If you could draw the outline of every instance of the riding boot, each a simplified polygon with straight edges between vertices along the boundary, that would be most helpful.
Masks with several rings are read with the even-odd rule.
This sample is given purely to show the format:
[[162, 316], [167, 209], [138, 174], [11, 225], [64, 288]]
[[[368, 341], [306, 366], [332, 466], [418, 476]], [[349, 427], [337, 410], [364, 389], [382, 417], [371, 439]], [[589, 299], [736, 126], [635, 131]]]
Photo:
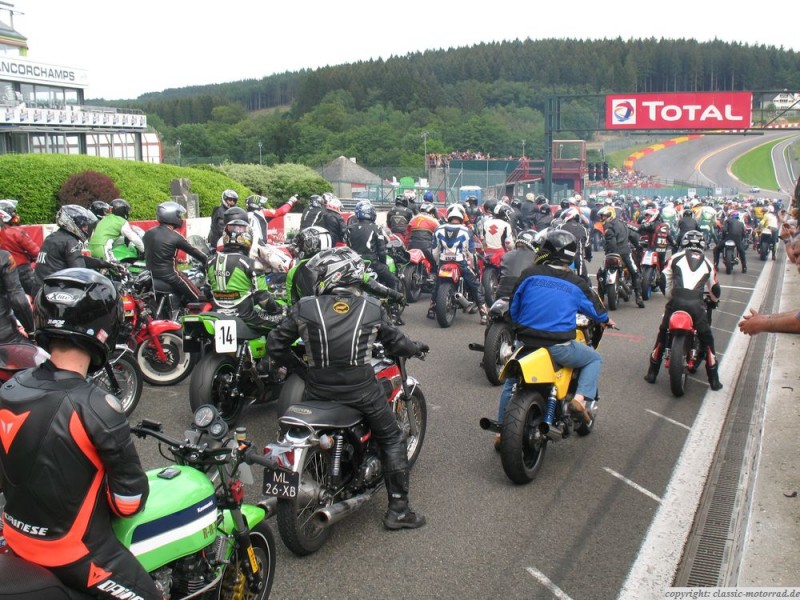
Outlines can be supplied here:
[[479, 308], [480, 316], [480, 324], [482, 325], [486, 325], [488, 321], [488, 309], [486, 305], [487, 304], [481, 304]]
[[709, 383], [711, 390], [716, 391], [723, 389], [723, 384], [720, 382], [718, 374], [718, 365], [716, 362], [712, 367], [706, 366], [706, 371]]
[[604, 298], [606, 292], [605, 287], [605, 271], [602, 269], [600, 269], [597, 274], [597, 291], [598, 295], [601, 299]]
[[649, 383], [654, 384], [660, 369], [661, 361], [654, 361], [651, 356], [649, 368], [647, 373], [643, 379]]
[[636, 303], [639, 308], [645, 308], [645, 305], [642, 296], [640, 286], [636, 286], [634, 289], [635, 295], [635, 299]]
[[409, 470], [404, 470], [387, 472], [384, 477], [388, 495], [388, 509], [383, 520], [385, 528], [395, 530], [407, 528], [414, 529], [422, 527], [426, 522], [425, 517], [413, 511], [408, 503], [409, 481]]
[[435, 311], [436, 307], [435, 301], [432, 297], [427, 314], [427, 318], [430, 319], [435, 319], [436, 315]]

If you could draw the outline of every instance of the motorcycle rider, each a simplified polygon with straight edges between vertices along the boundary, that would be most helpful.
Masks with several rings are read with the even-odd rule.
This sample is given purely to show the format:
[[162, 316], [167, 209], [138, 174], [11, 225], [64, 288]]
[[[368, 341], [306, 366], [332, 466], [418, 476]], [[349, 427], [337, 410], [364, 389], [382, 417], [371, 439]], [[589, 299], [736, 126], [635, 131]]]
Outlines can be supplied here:
[[[433, 252], [437, 265], [442, 260], [452, 260], [459, 265], [466, 290], [473, 303], [468, 312], [473, 315], [476, 310], [481, 314], [480, 322], [485, 325], [488, 320], [488, 312], [483, 296], [479, 290], [479, 285], [474, 272], [470, 266], [475, 263], [475, 243], [472, 232], [464, 224], [466, 217], [465, 210], [461, 204], [453, 204], [448, 208], [446, 216], [447, 222], [439, 227], [434, 231]], [[437, 276], [427, 317], [431, 319], [435, 319], [436, 296], [438, 291], [439, 281]]]
[[[382, 522], [387, 529], [419, 528], [425, 524], [425, 518], [409, 507], [409, 469], [405, 437], [386, 401], [385, 393], [376, 378], [370, 362], [373, 341], [378, 339], [390, 354], [409, 357], [426, 353], [430, 349], [426, 344], [412, 341], [389, 322], [386, 312], [377, 300], [360, 291], [366, 266], [352, 248], [335, 248], [317, 254], [308, 265], [318, 276], [314, 296], [301, 299], [279, 326], [268, 335], [267, 346], [269, 356], [278, 364], [283, 364], [302, 375], [305, 380], [305, 400], [334, 400], [358, 410], [366, 416], [373, 434], [381, 447], [385, 482], [389, 499], [388, 510]], [[299, 360], [290, 347], [300, 335], [304, 341], [308, 364]]]
[[100, 200], [95, 200], [89, 204], [89, 210], [94, 214], [97, 220], [90, 226], [88, 238], [91, 238], [94, 228], [100, 220], [111, 212], [111, 206], [107, 202]]
[[731, 240], [735, 243], [740, 261], [741, 261], [742, 273], [747, 273], [747, 265], [746, 254], [744, 246], [744, 240], [747, 234], [745, 226], [741, 221], [739, 211], [734, 210], [728, 216], [728, 218], [722, 228], [721, 242], [714, 248], [714, 267], [718, 269], [720, 257], [725, 245], [725, 241]]
[[342, 205], [340, 200], [330, 192], [327, 192], [322, 195], [325, 203], [322, 219], [321, 226], [328, 230], [332, 238], [334, 246], [341, 246], [346, 245], [346, 234], [347, 226], [341, 214]]
[[415, 215], [409, 207], [409, 199], [403, 195], [398, 195], [395, 199], [395, 206], [387, 211], [386, 220], [387, 227], [394, 233], [405, 237], [408, 225]]
[[569, 231], [554, 229], [547, 233], [534, 264], [523, 271], [515, 288], [510, 305], [510, 314], [518, 340], [526, 347], [535, 348], [546, 347], [553, 361], [558, 364], [579, 369], [576, 392], [570, 403], [572, 409], [583, 414], [584, 419], [589, 423], [596, 408], [597, 386], [603, 360], [598, 351], [591, 346], [576, 342], [576, 317], [578, 313], [584, 314], [596, 322], [614, 326], [602, 302], [585, 280], [572, 271], [569, 265], [573, 263], [578, 250], [576, 238]]
[[322, 213], [323, 209], [321, 196], [314, 194], [310, 198], [308, 203], [301, 216], [299, 229], [302, 230], [315, 225], [321, 225]]
[[693, 215], [693, 212], [691, 208], [687, 208], [683, 210], [682, 217], [677, 225], [678, 231], [676, 241], [677, 246], [682, 247], [682, 239], [686, 232], [691, 231], [701, 231], [699, 224]]
[[525, 195], [525, 199], [522, 203], [520, 208], [523, 230], [534, 228], [534, 218], [537, 206], [535, 203], [535, 196], [531, 191]]
[[21, 558], [49, 569], [67, 586], [99, 597], [162, 598], [153, 581], [133, 554], [119, 542], [112, 531], [111, 516], [130, 517], [144, 509], [149, 489], [122, 407], [115, 397], [86, 380], [86, 376], [104, 366], [114, 346], [122, 320], [121, 301], [111, 280], [88, 269], [73, 268], [46, 277], [36, 304], [36, 341], [51, 354], [49, 359], [38, 367], [17, 373], [0, 391], [0, 414], [5, 427], [0, 446], [0, 471], [6, 503], [3, 513], [4, 534], [9, 547]]
[[[420, 212], [412, 218], [408, 225], [406, 243], [408, 249], [418, 249], [422, 251], [431, 266], [431, 275], [436, 271], [436, 264], [432, 252], [433, 238], [434, 232], [440, 224], [437, 211], [433, 203], [426, 200], [420, 206]], [[425, 196], [432, 195], [431, 192], [426, 192]]]
[[197, 302], [201, 296], [200, 292], [188, 278], [177, 270], [175, 262], [178, 251], [183, 251], [202, 263], [206, 263], [208, 257], [202, 252], [187, 241], [177, 230], [182, 226], [186, 213], [186, 209], [175, 201], [168, 201], [158, 205], [156, 215], [159, 225], [150, 229], [144, 234], [145, 258], [146, 267], [152, 273], [154, 288], [158, 282], [172, 293], [180, 296], [183, 305], [189, 302]]
[[[29, 337], [33, 334], [34, 328], [34, 321], [30, 303], [21, 284], [15, 257], [5, 249], [0, 249], [0, 343], [27, 343], [28, 339], [19, 332], [17, 320]], [[0, 209], [0, 219], [10, 219], [9, 215]]]
[[[635, 263], [632, 258], [632, 252], [630, 238], [632, 233], [638, 233], [632, 230], [616, 216], [616, 209], [612, 206], [606, 206], [597, 213], [600, 218], [604, 228], [605, 236], [605, 254], [614, 253], [619, 254], [630, 273], [637, 306], [643, 309], [645, 305], [642, 298], [639, 273]], [[602, 290], [601, 283], [604, 279], [604, 270], [602, 268], [598, 278], [598, 287]]]
[[253, 232], [251, 226], [244, 220], [233, 220], [226, 224], [223, 234], [223, 246], [221, 251], [209, 258], [206, 264], [207, 278], [211, 288], [211, 301], [215, 308], [223, 314], [238, 317], [251, 327], [257, 329], [272, 328], [281, 317], [281, 309], [268, 290], [266, 279], [261, 271], [256, 268], [255, 260], [248, 255], [253, 242]]
[[44, 239], [36, 264], [35, 272], [41, 281], [50, 275], [65, 268], [83, 268], [87, 266], [83, 253], [84, 245], [88, 238], [90, 226], [96, 222], [96, 216], [85, 208], [78, 205], [63, 205], [56, 215], [56, 224], [59, 228]]
[[130, 210], [130, 204], [123, 199], [119, 198], [112, 201], [111, 206], [111, 213], [106, 215], [95, 227], [88, 244], [89, 253], [95, 258], [112, 261], [114, 257], [111, 250], [114, 242], [122, 235], [135, 246], [141, 255], [144, 251], [144, 244], [141, 238], [128, 221]]
[[758, 222], [758, 227], [761, 232], [767, 229], [771, 232], [771, 256], [772, 260], [776, 260], [776, 251], [778, 236], [778, 219], [775, 213], [775, 208], [771, 204], [765, 207], [762, 219]]
[[723, 388], [718, 375], [718, 363], [715, 355], [714, 340], [709, 321], [707, 307], [704, 301], [704, 293], [708, 295], [708, 300], [713, 308], [719, 300], [721, 289], [717, 279], [716, 270], [709, 259], [704, 255], [705, 243], [701, 232], [692, 230], [685, 233], [681, 243], [682, 250], [671, 257], [663, 272], [666, 280], [666, 293], [669, 299], [667, 303], [654, 347], [650, 357], [650, 367], [644, 378], [648, 383], [655, 383], [660, 368], [670, 317], [676, 310], [683, 310], [690, 314], [701, 345], [700, 356], [704, 356], [706, 361], [706, 371], [710, 387], [714, 392]]
[[577, 245], [577, 249], [574, 267], [576, 273], [589, 282], [588, 268], [586, 262], [592, 260], [592, 249], [588, 231], [582, 222], [581, 212], [577, 207], [572, 206], [561, 213], [561, 218], [563, 222], [561, 229], [570, 232], [576, 239]]
[[41, 286], [41, 282], [35, 272], [31, 263], [37, 260], [41, 247], [37, 245], [24, 229], [16, 226], [22, 222], [16, 210], [17, 200], [0, 200], [0, 249], [6, 250], [11, 256], [15, 262], [19, 280], [25, 293], [34, 297]]
[[477, 196], [473, 195], [469, 195], [466, 199], [465, 213], [466, 215], [465, 223], [470, 225], [475, 229], [479, 228], [481, 222], [487, 213], [491, 215], [492, 211], [481, 210]]
[[538, 231], [542, 231], [549, 226], [553, 218], [553, 216], [550, 205], [547, 203], [547, 199], [541, 196], [537, 200], [538, 210], [534, 217], [534, 228]]
[[308, 261], [321, 251], [333, 248], [332, 238], [328, 230], [320, 226], [312, 226], [301, 230], [293, 240], [297, 254], [297, 260], [288, 272], [286, 280], [287, 300], [290, 305], [297, 303], [300, 298], [313, 295], [317, 274], [309, 270], [307, 266]]
[[496, 204], [492, 213], [485, 216], [481, 221], [480, 231], [483, 239], [484, 249], [487, 253], [496, 252], [504, 252], [513, 247], [514, 241], [514, 233], [510, 221], [513, 217], [512, 210], [509, 205], [500, 202]]
[[239, 197], [236, 191], [227, 188], [221, 195], [220, 205], [216, 206], [212, 212], [210, 229], [207, 237], [207, 241], [210, 247], [214, 248], [223, 233], [224, 227], [224, 214], [226, 210], [235, 206], [238, 204]]

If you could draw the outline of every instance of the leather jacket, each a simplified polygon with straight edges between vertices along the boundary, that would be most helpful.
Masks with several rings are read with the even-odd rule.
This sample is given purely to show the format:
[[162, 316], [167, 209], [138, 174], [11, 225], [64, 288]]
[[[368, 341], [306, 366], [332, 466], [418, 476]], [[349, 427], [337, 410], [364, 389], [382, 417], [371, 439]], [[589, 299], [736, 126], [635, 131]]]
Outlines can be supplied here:
[[154, 278], [172, 275], [176, 272], [175, 262], [177, 251], [182, 250], [199, 261], [205, 263], [207, 259], [206, 255], [192, 245], [179, 233], [167, 225], [162, 224], [148, 230], [144, 235], [143, 239], [145, 247], [145, 258], [146, 266]]
[[66, 268], [85, 268], [86, 264], [82, 253], [85, 245], [77, 237], [63, 229], [59, 228], [44, 239], [36, 264], [36, 272], [42, 280], [53, 273]]
[[16, 319], [19, 320], [26, 332], [32, 332], [34, 328], [33, 314], [30, 304], [21, 286], [17, 272], [14, 260], [8, 252], [0, 249], [0, 341], [7, 340], [15, 335], [17, 331]]

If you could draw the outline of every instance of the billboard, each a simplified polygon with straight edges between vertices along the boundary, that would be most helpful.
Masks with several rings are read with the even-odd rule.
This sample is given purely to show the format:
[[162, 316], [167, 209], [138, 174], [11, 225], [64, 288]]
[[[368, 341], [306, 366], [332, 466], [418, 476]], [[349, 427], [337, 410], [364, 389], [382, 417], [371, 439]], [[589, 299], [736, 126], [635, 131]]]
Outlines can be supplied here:
[[752, 92], [699, 92], [693, 93], [629, 94], [607, 95], [605, 126], [609, 130], [691, 129], [742, 129], [751, 127], [752, 99]]

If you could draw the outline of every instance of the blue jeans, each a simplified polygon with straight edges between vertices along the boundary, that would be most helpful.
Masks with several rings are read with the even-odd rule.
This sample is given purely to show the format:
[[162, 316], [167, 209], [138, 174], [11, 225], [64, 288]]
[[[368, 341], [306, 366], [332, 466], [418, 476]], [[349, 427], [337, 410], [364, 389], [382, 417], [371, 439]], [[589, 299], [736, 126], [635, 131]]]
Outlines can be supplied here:
[[602, 364], [602, 356], [592, 347], [573, 340], [566, 343], [550, 346], [548, 350], [553, 360], [560, 365], [576, 368], [580, 368], [577, 383], [576, 393], [584, 396], [587, 401], [597, 398], [597, 386]]
[[498, 409], [497, 421], [503, 424], [506, 407], [512, 396], [514, 386], [518, 382], [518, 378], [509, 376], [505, 380], [503, 388], [501, 392]]

